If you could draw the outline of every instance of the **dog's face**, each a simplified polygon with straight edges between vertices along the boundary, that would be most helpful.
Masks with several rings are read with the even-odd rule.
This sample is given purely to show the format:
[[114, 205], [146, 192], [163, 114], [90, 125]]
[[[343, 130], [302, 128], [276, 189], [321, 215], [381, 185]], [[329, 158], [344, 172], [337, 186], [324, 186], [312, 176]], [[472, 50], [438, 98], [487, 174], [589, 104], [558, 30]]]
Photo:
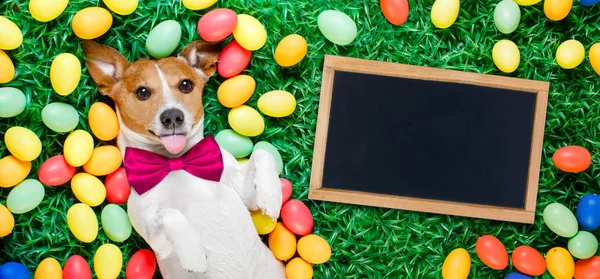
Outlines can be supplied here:
[[183, 150], [191, 133], [201, 131], [203, 129], [193, 129], [200, 125], [204, 115], [202, 96], [204, 87], [209, 78], [216, 73], [216, 66], [221, 46], [198, 41], [193, 42], [176, 56], [155, 60], [142, 59], [132, 63], [120, 54], [116, 49], [89, 41], [84, 41], [82, 45], [85, 55], [88, 59], [86, 65], [91, 76], [97, 84], [101, 93], [113, 99], [117, 107], [121, 122], [126, 128], [147, 139], [162, 144], [167, 151], [173, 154], [177, 154]]

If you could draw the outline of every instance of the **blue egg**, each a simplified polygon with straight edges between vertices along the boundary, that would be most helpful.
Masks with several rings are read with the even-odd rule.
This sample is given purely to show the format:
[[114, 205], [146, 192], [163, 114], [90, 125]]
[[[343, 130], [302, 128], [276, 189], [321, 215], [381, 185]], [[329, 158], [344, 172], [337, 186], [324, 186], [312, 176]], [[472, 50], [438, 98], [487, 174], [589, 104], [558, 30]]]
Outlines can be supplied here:
[[0, 266], [0, 279], [30, 279], [31, 275], [28, 269], [23, 265], [19, 263], [15, 262], [8, 262]]
[[599, 2], [600, 2], [600, 0], [579, 0], [579, 3], [584, 6], [591, 6]]
[[600, 227], [600, 197], [596, 194], [587, 194], [582, 197], [576, 210], [576, 215], [578, 222], [583, 230], [588, 231], [593, 231]]
[[505, 276], [504, 279], [533, 279], [530, 277], [517, 272], [512, 272]]

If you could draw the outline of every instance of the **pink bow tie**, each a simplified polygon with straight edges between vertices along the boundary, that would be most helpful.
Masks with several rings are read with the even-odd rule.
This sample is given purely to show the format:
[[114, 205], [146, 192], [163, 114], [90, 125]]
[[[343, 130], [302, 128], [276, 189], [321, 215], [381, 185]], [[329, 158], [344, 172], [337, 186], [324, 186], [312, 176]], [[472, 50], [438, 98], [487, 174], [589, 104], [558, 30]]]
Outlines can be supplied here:
[[219, 181], [223, 170], [223, 162], [220, 148], [212, 136], [208, 135], [183, 155], [178, 158], [170, 158], [159, 155], [149, 151], [135, 148], [127, 147], [124, 162], [124, 166], [130, 186], [140, 195], [148, 191], [158, 184], [172, 171], [183, 170], [197, 177], [213, 181]]

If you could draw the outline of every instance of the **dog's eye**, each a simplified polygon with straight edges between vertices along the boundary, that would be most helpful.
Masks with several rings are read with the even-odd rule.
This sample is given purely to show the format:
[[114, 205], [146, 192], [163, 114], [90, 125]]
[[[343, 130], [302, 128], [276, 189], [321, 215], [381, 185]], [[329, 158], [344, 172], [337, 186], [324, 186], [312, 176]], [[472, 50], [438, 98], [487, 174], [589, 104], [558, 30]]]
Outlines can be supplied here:
[[193, 82], [187, 79], [184, 79], [180, 84], [179, 89], [184, 93], [188, 93], [192, 91], [194, 87], [194, 86]]
[[151, 94], [150, 90], [145, 87], [139, 87], [136, 92], [136, 96], [138, 99], [143, 101], [148, 99], [149, 98]]

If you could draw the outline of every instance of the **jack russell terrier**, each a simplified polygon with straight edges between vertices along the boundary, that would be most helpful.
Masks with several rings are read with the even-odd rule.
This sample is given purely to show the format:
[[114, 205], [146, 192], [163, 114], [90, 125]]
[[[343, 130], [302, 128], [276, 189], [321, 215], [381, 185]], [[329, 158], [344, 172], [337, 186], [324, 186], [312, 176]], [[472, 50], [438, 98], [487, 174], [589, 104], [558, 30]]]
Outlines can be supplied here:
[[83, 41], [82, 45], [89, 73], [102, 94], [114, 100], [120, 128], [116, 143], [124, 157], [124, 164], [132, 190], [127, 206], [128, 212], [133, 228], [153, 248], [163, 278], [170, 279], [206, 278], [215, 279], [286, 279], [284, 266], [261, 240], [251, 219], [250, 211], [259, 210], [277, 221], [282, 203], [281, 184], [273, 156], [262, 149], [254, 151], [246, 164], [242, 165], [230, 153], [219, 147], [213, 137], [203, 135], [204, 115], [202, 96], [205, 84], [215, 73], [221, 46], [200, 41], [193, 41], [176, 56], [156, 60], [142, 59], [131, 63], [115, 49], [92, 41]]

